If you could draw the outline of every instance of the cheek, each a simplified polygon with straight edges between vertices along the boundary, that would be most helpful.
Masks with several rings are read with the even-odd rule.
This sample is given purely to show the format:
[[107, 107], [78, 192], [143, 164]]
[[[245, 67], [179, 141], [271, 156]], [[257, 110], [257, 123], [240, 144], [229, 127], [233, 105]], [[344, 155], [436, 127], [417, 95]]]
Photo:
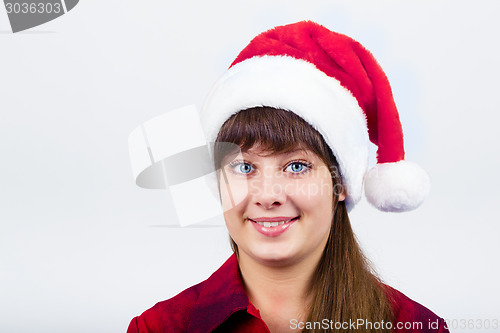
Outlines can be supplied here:
[[244, 224], [242, 218], [242, 212], [236, 210], [236, 209], [232, 209], [224, 212], [224, 218], [226, 227], [230, 237], [232, 238], [235, 243], [241, 245], [242, 243], [242, 239], [244, 236]]
[[313, 209], [317, 209], [320, 204], [322, 208], [325, 204], [326, 205], [331, 207], [331, 205], [333, 198], [333, 188], [332, 183], [327, 180], [321, 179], [314, 179], [311, 181], [299, 183], [296, 184], [290, 194], [303, 208]]
[[226, 183], [221, 181], [219, 189], [221, 196], [221, 201], [225, 223], [230, 235], [233, 239], [237, 238], [237, 235], [243, 224], [243, 218], [248, 197], [245, 188], [242, 186], [237, 186], [234, 182]]
[[236, 208], [244, 203], [248, 196], [248, 183], [244, 180], [234, 180], [230, 179], [226, 182], [225, 177], [219, 177], [219, 189], [221, 196], [222, 209], [225, 212]]
[[328, 233], [333, 217], [333, 184], [327, 177], [325, 178], [314, 179], [295, 188], [300, 189], [293, 194], [294, 201], [304, 215], [315, 222], [315, 228], [318, 234]]

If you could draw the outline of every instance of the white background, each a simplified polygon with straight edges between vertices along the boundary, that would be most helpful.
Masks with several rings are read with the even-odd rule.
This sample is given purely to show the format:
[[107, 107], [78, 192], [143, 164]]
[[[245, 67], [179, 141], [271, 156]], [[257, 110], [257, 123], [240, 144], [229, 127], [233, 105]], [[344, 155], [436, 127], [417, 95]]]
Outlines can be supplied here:
[[[226, 228], [172, 228], [176, 218], [167, 192], [136, 188], [130, 168], [127, 144], [128, 133], [143, 122], [172, 109], [193, 103], [200, 105], [212, 84], [253, 36], [276, 25], [311, 19], [356, 39], [373, 52], [390, 78], [403, 123], [408, 159], [420, 163], [432, 177], [432, 191], [425, 204], [415, 212], [400, 214], [382, 213], [362, 201], [351, 213], [352, 223], [363, 247], [385, 281], [444, 318], [500, 320], [499, 275], [500, 229], [497, 214], [499, 199], [499, 102], [500, 50], [498, 44], [500, 1], [308, 1], [167, 1], [83, 0], [68, 15], [22, 33], [12, 34], [4, 7], [0, 8], [0, 330], [4, 332], [124, 332], [131, 318], [155, 304], [208, 277], [230, 254]], [[477, 328], [467, 332], [483, 332]]]

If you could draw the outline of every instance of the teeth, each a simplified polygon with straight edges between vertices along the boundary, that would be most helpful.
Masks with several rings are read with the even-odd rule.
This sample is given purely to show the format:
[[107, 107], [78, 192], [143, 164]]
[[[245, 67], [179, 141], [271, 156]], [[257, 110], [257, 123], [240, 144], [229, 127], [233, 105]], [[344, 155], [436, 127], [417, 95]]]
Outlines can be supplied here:
[[262, 226], [269, 228], [270, 227], [275, 227], [291, 221], [293, 219], [289, 219], [291, 220], [276, 222], [255, 222]]

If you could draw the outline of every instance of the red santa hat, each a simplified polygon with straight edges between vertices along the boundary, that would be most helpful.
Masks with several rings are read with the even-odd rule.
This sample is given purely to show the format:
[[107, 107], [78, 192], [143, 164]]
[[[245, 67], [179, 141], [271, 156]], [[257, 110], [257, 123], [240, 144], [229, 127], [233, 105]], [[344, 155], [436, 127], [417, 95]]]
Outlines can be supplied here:
[[[346, 204], [350, 210], [360, 199], [364, 183], [366, 197], [369, 202], [382, 211], [406, 211], [414, 209], [422, 203], [429, 190], [429, 177], [418, 165], [404, 160], [404, 149], [402, 128], [388, 79], [373, 55], [359, 43], [347, 36], [332, 31], [310, 20], [277, 27], [257, 36], [241, 51], [228, 70], [213, 87], [206, 99], [201, 114], [202, 125], [208, 141], [214, 141], [222, 124], [234, 113], [251, 107], [264, 106], [289, 110], [300, 116], [321, 133], [337, 159], [346, 193]], [[377, 165], [368, 170], [368, 151], [369, 141], [378, 146], [377, 153]]]

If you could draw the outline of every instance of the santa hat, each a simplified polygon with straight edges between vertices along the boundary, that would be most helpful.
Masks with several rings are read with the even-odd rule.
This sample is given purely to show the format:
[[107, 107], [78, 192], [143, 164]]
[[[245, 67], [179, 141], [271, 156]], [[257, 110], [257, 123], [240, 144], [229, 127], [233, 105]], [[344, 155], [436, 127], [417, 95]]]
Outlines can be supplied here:
[[[300, 116], [321, 133], [338, 161], [346, 196], [346, 204], [350, 210], [360, 199], [364, 182], [366, 197], [371, 204], [383, 211], [406, 211], [414, 209], [422, 203], [429, 190], [429, 177], [418, 165], [404, 160], [403, 133], [398, 113], [387, 77], [371, 53], [350, 37], [332, 31], [310, 20], [277, 27], [257, 36], [241, 51], [228, 70], [216, 83], [207, 97], [201, 112], [202, 125], [208, 140], [214, 142], [222, 124], [234, 113], [252, 107], [265, 106], [289, 110]], [[368, 170], [368, 151], [369, 141], [378, 146], [377, 153], [377, 165]]]

